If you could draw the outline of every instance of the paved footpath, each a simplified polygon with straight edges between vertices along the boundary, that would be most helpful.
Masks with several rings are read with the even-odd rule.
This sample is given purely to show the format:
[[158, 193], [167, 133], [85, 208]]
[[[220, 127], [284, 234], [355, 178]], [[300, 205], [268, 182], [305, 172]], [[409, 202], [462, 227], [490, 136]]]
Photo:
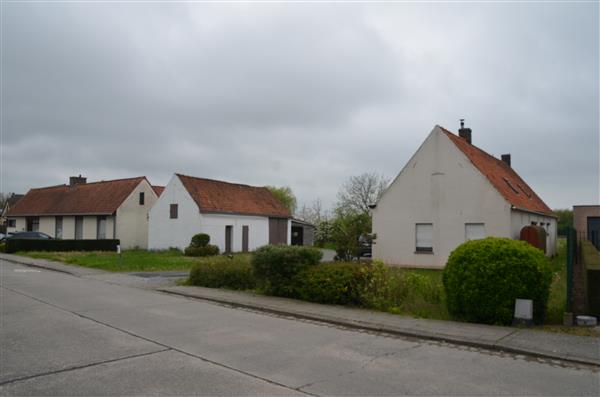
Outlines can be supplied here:
[[[74, 275], [11, 263], [4, 254], [0, 259], [0, 395], [380, 395], [598, 395], [600, 391], [599, 367], [566, 361], [542, 358], [434, 340], [373, 331], [314, 320], [307, 316], [280, 314], [272, 308], [267, 312], [212, 301], [192, 299], [156, 291], [140, 277], [101, 273], [68, 266], [62, 270], [75, 269]], [[363, 311], [382, 324], [376, 313]], [[329, 315], [340, 315], [332, 308]]]

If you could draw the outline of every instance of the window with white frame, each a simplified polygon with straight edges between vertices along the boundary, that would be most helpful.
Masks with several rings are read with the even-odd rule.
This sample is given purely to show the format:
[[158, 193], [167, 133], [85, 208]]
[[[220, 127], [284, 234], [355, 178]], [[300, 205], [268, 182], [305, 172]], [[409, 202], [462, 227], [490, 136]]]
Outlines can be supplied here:
[[433, 243], [432, 245], [433, 237], [433, 224], [429, 223], [418, 223], [415, 230], [416, 238], [416, 252], [429, 252], [429, 253], [433, 252]]
[[481, 239], [485, 238], [485, 223], [465, 223], [465, 241]]

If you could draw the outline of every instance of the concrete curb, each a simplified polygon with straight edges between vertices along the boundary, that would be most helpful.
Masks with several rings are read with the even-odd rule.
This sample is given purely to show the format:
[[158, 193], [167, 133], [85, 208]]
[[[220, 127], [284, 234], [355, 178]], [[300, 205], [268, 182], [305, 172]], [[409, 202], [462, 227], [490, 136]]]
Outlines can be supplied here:
[[[498, 351], [524, 355], [532, 357], [564, 361], [572, 363], [600, 367], [600, 359], [574, 356], [557, 352], [553, 352], [532, 348], [525, 348], [521, 346], [511, 346], [509, 341], [513, 336], [523, 331], [511, 328], [512, 331], [494, 342], [487, 342], [457, 335], [434, 333], [421, 330], [417, 331], [413, 329], [400, 327], [381, 323], [357, 320], [322, 313], [318, 314], [301, 310], [283, 309], [278, 306], [271, 306], [263, 304], [256, 304], [220, 297], [210, 296], [200, 293], [189, 293], [181, 290], [181, 287], [159, 288], [160, 292], [189, 298], [209, 301], [230, 306], [256, 310], [279, 315], [289, 316], [297, 318], [322, 322], [351, 328], [429, 340], [447, 342], [455, 344]], [[421, 321], [437, 321], [435, 320], [417, 320]], [[538, 333], [538, 331], [529, 331]]]
[[21, 257], [16, 255], [0, 253], [0, 261], [5, 261], [25, 266], [68, 274], [77, 277], [89, 275], [110, 273], [102, 270], [86, 268], [74, 265], [67, 265], [60, 262], [51, 261], [43, 259], [38, 259], [25, 257]]

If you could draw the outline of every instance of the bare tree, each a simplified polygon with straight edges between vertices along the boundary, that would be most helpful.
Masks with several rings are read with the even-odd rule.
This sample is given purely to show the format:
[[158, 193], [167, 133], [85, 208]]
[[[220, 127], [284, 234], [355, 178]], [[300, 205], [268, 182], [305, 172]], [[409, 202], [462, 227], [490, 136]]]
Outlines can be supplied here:
[[328, 211], [324, 210], [322, 202], [318, 197], [308, 206], [304, 204], [297, 214], [298, 218], [313, 224], [316, 225], [323, 221], [328, 219], [329, 217]]
[[356, 176], [352, 176], [343, 184], [338, 193], [338, 201], [337, 210], [343, 212], [351, 212], [369, 214], [370, 210], [369, 206], [374, 204], [378, 201], [388, 184], [388, 179], [382, 175], [375, 173], [366, 173]]

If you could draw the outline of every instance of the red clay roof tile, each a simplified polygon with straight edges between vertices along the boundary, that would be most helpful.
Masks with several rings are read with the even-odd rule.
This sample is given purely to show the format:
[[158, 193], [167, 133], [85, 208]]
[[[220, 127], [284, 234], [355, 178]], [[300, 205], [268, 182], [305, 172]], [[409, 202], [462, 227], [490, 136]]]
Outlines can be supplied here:
[[200, 211], [265, 216], [284, 217], [289, 218], [291, 215], [287, 208], [265, 187], [257, 187], [183, 175], [176, 174], [199, 207]]
[[125, 179], [78, 184], [73, 186], [63, 185], [32, 189], [7, 212], [9, 216], [69, 215], [89, 214], [98, 215], [109, 215], [114, 213], [121, 204], [139, 183], [146, 179], [145, 176]]
[[158, 197], [159, 196], [160, 196], [164, 190], [165, 188], [165, 186], [162, 186], [152, 185], [153, 190], [154, 190]]
[[473, 164], [490, 182], [501, 195], [511, 204], [518, 209], [554, 216], [553, 212], [544, 202], [511, 167], [501, 160], [496, 158], [466, 141], [466, 140], [441, 127], [442, 130], [451, 140], [466, 156]]

